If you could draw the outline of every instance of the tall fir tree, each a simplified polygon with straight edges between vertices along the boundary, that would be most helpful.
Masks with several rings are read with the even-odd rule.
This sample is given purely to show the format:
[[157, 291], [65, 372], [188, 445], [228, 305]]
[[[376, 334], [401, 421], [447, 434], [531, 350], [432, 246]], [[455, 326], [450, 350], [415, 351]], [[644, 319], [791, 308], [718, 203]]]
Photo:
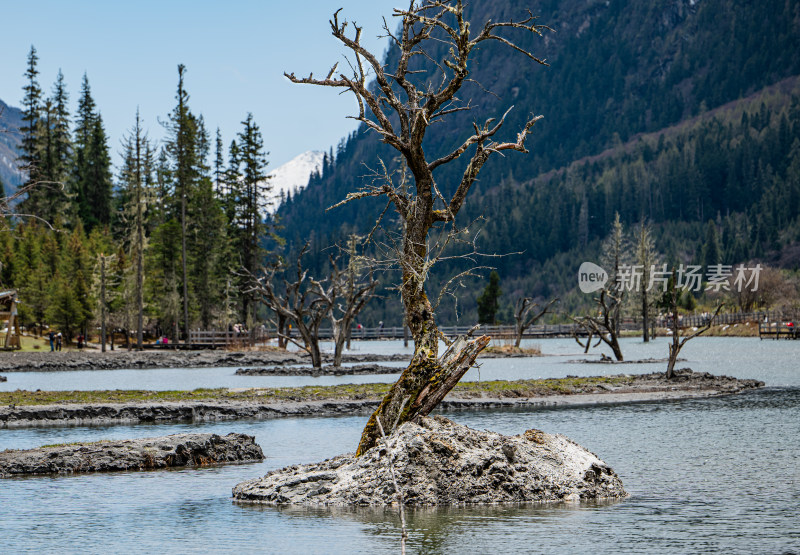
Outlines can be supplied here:
[[133, 274], [132, 312], [135, 316], [136, 346], [138, 350], [142, 349], [144, 325], [144, 298], [145, 264], [144, 260], [146, 244], [147, 209], [152, 200], [154, 161], [154, 154], [148, 138], [142, 127], [138, 108], [134, 125], [123, 143], [124, 163], [121, 171], [119, 192], [121, 218], [124, 225], [124, 243], [128, 245], [127, 252]]
[[[203, 120], [201, 117], [197, 121], [197, 144], [198, 180], [189, 201], [189, 247], [192, 289], [197, 320], [203, 329], [209, 329], [214, 319], [220, 316], [219, 308], [223, 302], [223, 296], [226, 272], [225, 263], [229, 259], [228, 255], [225, 219], [221, 200], [215, 188], [208, 168], [204, 162], [208, 157], [210, 144]], [[215, 174], [217, 173], [215, 160]]]
[[17, 162], [25, 177], [24, 186], [30, 187], [27, 196], [23, 201], [20, 207], [20, 211], [34, 216], [43, 217], [43, 205], [48, 193], [38, 184], [40, 180], [39, 172], [41, 165], [41, 127], [42, 91], [38, 81], [38, 58], [36, 48], [32, 45], [28, 55], [27, 68], [25, 72], [26, 83], [23, 89], [24, 93], [22, 119], [20, 153]]
[[73, 189], [78, 207], [78, 213], [88, 233], [96, 226], [105, 226], [111, 224], [112, 206], [112, 187], [111, 162], [106, 135], [101, 116], [97, 110], [91, 91], [87, 75], [84, 74], [78, 107], [74, 142]]
[[[269, 205], [269, 200], [271, 189], [270, 179], [266, 173], [267, 161], [261, 131], [249, 112], [243, 124], [243, 129], [238, 135], [238, 159], [241, 165], [241, 177], [236, 184], [236, 244], [241, 257], [241, 264], [247, 271], [255, 273], [264, 253], [261, 245], [266, 230], [264, 214]], [[242, 293], [242, 320], [255, 319], [255, 298], [253, 294]]]
[[208, 152], [208, 137], [200, 132], [203, 122], [192, 114], [188, 105], [189, 95], [185, 89], [184, 82], [186, 67], [181, 63], [178, 67], [178, 86], [176, 96], [177, 104], [170, 115], [166, 125], [169, 137], [165, 146], [170, 159], [170, 175], [173, 185], [173, 198], [175, 210], [180, 227], [181, 249], [180, 263], [183, 333], [185, 340], [189, 342], [189, 332], [191, 321], [189, 308], [190, 302], [190, 280], [188, 272], [191, 265], [189, 243], [190, 220], [189, 206], [190, 200], [207, 170], [205, 166], [205, 158]]

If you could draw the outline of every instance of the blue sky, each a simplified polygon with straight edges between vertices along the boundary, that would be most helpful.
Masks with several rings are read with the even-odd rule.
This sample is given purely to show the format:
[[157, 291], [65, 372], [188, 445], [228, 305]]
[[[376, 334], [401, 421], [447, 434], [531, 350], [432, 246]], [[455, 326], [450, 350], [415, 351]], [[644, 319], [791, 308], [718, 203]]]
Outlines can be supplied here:
[[40, 85], [49, 96], [59, 68], [63, 71], [70, 95], [71, 110], [74, 114], [83, 73], [88, 75], [93, 95], [104, 120], [116, 160], [123, 134], [131, 127], [138, 106], [151, 138], [160, 139], [164, 134], [158, 119], [164, 120], [174, 104], [178, 63], [187, 65], [185, 85], [190, 95], [190, 109], [204, 117], [211, 134], [219, 126], [226, 148], [248, 112], [252, 112], [263, 133], [271, 169], [308, 150], [325, 150], [356, 127], [353, 121], [344, 118], [355, 110], [355, 100], [333, 89], [290, 84], [283, 76], [283, 71], [324, 76], [334, 62], [341, 60], [344, 51], [330, 33], [328, 21], [335, 10], [343, 8], [340, 15], [363, 26], [364, 43], [381, 54], [389, 43], [380, 38], [382, 17], [390, 18], [392, 7], [400, 4], [383, 0], [308, 0], [291, 2], [230, 0], [225, 2], [198, 0], [87, 1], [1, 0], [0, 9], [0, 99], [13, 106], [21, 106], [27, 55], [32, 44], [39, 55]]

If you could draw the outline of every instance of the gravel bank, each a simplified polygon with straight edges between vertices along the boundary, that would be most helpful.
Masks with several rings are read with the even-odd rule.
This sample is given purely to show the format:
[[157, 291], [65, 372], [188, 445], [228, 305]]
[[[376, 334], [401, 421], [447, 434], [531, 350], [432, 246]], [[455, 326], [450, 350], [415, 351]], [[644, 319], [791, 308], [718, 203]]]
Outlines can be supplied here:
[[[224, 351], [220, 350], [190, 351], [164, 350], [135, 352], [137, 351], [117, 350], [104, 353], [94, 350], [51, 352], [0, 352], [0, 369], [6, 372], [37, 371], [111, 370], [118, 369], [195, 368], [206, 367], [257, 367], [300, 364], [308, 364], [310, 358], [303, 353], [280, 351]], [[391, 361], [408, 361], [409, 355], [348, 354], [343, 357], [344, 363], [365, 363]], [[332, 362], [332, 357], [324, 356], [325, 362]]]
[[[242, 419], [259, 419], [288, 416], [321, 416], [369, 414], [376, 408], [381, 396], [365, 398], [360, 394], [350, 397], [324, 398], [325, 388], [314, 388], [317, 395], [322, 391], [323, 398], [303, 398], [300, 394], [290, 399], [260, 399], [261, 393], [243, 400], [227, 399], [106, 403], [66, 403], [43, 405], [10, 405], [0, 408], [0, 429], [31, 426], [150, 423], [184, 421], [216, 421]], [[582, 378], [573, 389], [532, 387], [526, 382], [501, 382], [505, 388], [488, 392], [469, 387], [469, 383], [452, 391], [440, 405], [439, 410], [475, 410], [496, 408], [570, 406], [678, 400], [732, 394], [763, 387], [763, 382], [680, 370], [675, 379], [666, 381], [661, 373], [626, 377], [626, 382], [620, 386], [603, 383], [589, 384]]]
[[24, 450], [9, 450], [0, 452], [0, 477], [6, 478], [21, 475], [161, 469], [175, 467], [200, 466], [237, 462], [254, 462], [263, 460], [264, 456], [261, 447], [255, 444], [253, 436], [232, 433], [225, 436], [190, 433], [143, 439], [81, 443]]

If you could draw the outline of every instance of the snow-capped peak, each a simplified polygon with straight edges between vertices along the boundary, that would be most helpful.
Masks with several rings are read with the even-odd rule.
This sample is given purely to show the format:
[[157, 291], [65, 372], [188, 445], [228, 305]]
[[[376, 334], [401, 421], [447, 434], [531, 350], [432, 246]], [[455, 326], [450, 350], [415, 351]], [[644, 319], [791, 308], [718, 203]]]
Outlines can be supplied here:
[[269, 211], [275, 211], [278, 207], [280, 201], [281, 193], [286, 194], [290, 192], [293, 194], [297, 191], [307, 186], [312, 173], [321, 169], [324, 153], [321, 151], [307, 151], [297, 156], [269, 173], [274, 201]]

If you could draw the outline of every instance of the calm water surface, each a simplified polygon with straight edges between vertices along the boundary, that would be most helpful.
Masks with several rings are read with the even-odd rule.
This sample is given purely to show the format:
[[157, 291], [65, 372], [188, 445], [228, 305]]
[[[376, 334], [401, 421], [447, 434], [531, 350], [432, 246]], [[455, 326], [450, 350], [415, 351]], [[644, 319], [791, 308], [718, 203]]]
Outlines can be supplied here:
[[[398, 367], [398, 374], [349, 376], [235, 376], [236, 367], [167, 369], [51, 372], [14, 372], [5, 374], [9, 380], [0, 384], [0, 391], [27, 390], [83, 390], [106, 389], [190, 390], [199, 388], [238, 387], [279, 387], [357, 383], [395, 382], [404, 363], [400, 362], [388, 362], [380, 364]], [[800, 353], [800, 342], [765, 340], [754, 338], [709, 338], [699, 337], [688, 343], [680, 355], [688, 360], [678, 366], [762, 380], [771, 385], [800, 385], [797, 358]], [[572, 338], [523, 342], [540, 347], [545, 356], [532, 358], [482, 359], [480, 368], [470, 370], [463, 380], [508, 380], [552, 377], [606, 375], [622, 373], [646, 373], [665, 370], [666, 363], [610, 365], [606, 364], [587, 364], [571, 362], [577, 360], [598, 360], [601, 353], [612, 355], [607, 348], [594, 349], [586, 356]], [[662, 359], [667, 357], [669, 338], [660, 338], [646, 345], [634, 337], [621, 340], [626, 360]], [[354, 342], [354, 353], [371, 352], [385, 354], [403, 352], [411, 354], [411, 348], [404, 349], [401, 341]]]
[[[533, 427], [567, 435], [599, 455], [619, 473], [632, 497], [617, 503], [414, 510], [409, 516], [410, 553], [579, 553], [694, 553], [699, 552], [800, 553], [800, 463], [800, 372], [796, 361], [800, 343], [717, 338], [695, 340], [686, 347], [687, 367], [766, 380], [767, 389], [733, 397], [690, 401], [557, 409], [450, 413], [446, 416], [475, 428], [516, 434]], [[0, 449], [31, 447], [49, 443], [161, 435], [191, 430], [225, 434], [232, 431], [254, 434], [268, 456], [264, 463], [195, 470], [15, 479], [0, 481], [0, 551], [10, 553], [39, 551], [80, 553], [141, 552], [397, 553], [399, 542], [399, 518], [394, 510], [327, 510], [256, 508], [231, 503], [230, 488], [238, 482], [289, 464], [320, 460], [355, 448], [365, 418], [338, 418], [298, 418], [202, 424], [53, 428], [0, 430]], [[543, 351], [564, 355], [514, 362], [515, 370], [483, 364], [481, 378], [493, 372], [528, 373], [527, 377], [574, 374], [633, 372], [632, 365], [612, 367], [565, 363], [576, 348], [568, 342], [542, 341]], [[661, 355], [667, 344], [644, 346], [631, 343], [625, 346], [630, 359]], [[661, 370], [661, 365], [641, 365], [643, 371]]]

